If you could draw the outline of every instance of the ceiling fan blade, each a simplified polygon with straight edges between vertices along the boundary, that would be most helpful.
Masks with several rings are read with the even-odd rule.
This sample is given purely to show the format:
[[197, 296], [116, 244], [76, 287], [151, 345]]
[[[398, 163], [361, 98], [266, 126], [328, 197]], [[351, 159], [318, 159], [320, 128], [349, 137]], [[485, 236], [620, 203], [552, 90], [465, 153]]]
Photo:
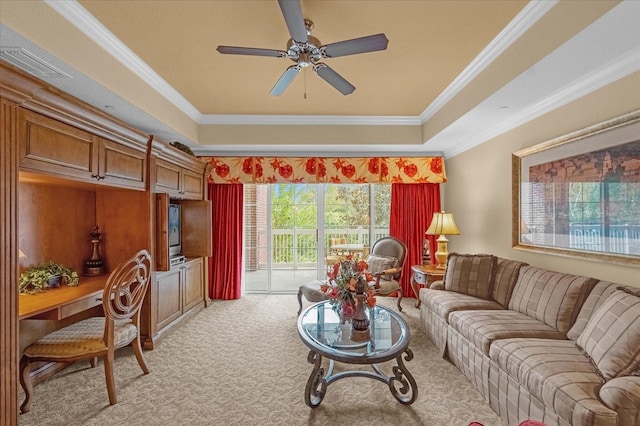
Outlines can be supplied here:
[[250, 55], [256, 56], [279, 57], [287, 57], [287, 52], [279, 50], [271, 49], [251, 48], [245, 47], [223, 46], [218, 46], [216, 50], [223, 54]]
[[352, 93], [355, 89], [355, 87], [331, 68], [323, 63], [319, 63], [315, 65], [313, 69], [318, 75], [344, 95], [348, 95]]
[[293, 65], [288, 68], [282, 75], [278, 81], [274, 86], [270, 92], [270, 96], [279, 96], [284, 92], [294, 79], [300, 71], [301, 67], [297, 65]]
[[385, 50], [388, 44], [388, 40], [384, 34], [379, 34], [343, 41], [329, 44], [321, 47], [325, 57], [337, 57], [374, 51]]
[[290, 34], [292, 39], [297, 42], [306, 43], [308, 40], [307, 32], [299, 0], [279, 0], [279, 4]]

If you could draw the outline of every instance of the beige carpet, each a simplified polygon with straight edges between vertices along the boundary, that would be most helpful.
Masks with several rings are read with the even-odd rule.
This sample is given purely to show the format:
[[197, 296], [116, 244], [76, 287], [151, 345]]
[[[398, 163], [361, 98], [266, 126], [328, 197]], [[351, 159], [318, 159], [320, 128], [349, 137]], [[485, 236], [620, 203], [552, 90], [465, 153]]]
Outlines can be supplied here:
[[[80, 363], [70, 367], [35, 388], [31, 411], [18, 417], [21, 425], [335, 425], [466, 425], [475, 420], [491, 426], [504, 424], [473, 387], [454, 366], [437, 356], [435, 348], [419, 329], [419, 310], [413, 306], [415, 299], [405, 299], [403, 316], [411, 326], [414, 360], [405, 363], [418, 384], [418, 398], [412, 406], [401, 405], [392, 397], [387, 386], [379, 381], [363, 378], [346, 378], [331, 384], [320, 407], [312, 410], [304, 404], [304, 388], [312, 367], [307, 361], [308, 350], [298, 337], [296, 325], [297, 302], [294, 295], [249, 295], [235, 301], [217, 301], [169, 335], [156, 350], [144, 352], [152, 373], [143, 376], [129, 347], [121, 349], [114, 365], [118, 404], [108, 405], [102, 361], [94, 370], [86, 363]], [[395, 309], [395, 299], [384, 298], [380, 303]]]

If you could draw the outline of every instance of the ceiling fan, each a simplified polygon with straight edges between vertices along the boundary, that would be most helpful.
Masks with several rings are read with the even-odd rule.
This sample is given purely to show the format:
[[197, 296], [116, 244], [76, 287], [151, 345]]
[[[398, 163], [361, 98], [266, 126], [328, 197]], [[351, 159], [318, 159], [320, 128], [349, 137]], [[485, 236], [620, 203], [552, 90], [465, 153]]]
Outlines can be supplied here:
[[228, 46], [218, 46], [217, 51], [223, 54], [228, 54], [262, 56], [290, 59], [296, 63], [285, 70], [285, 71], [270, 91], [271, 96], [280, 96], [291, 83], [302, 68], [312, 66], [314, 72], [344, 95], [352, 94], [355, 87], [326, 64], [319, 61], [323, 59], [357, 54], [387, 49], [388, 41], [384, 33], [322, 45], [319, 40], [311, 35], [314, 25], [312, 21], [303, 18], [299, 0], [278, 0], [283, 15], [292, 39], [288, 41], [286, 51], [281, 50]]

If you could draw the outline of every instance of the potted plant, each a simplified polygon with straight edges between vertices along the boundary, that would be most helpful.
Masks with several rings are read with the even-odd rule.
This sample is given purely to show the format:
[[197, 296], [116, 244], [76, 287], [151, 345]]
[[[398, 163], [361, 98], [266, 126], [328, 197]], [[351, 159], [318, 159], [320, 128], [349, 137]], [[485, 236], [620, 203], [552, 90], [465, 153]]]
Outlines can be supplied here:
[[76, 272], [59, 263], [49, 261], [48, 263], [36, 265], [21, 273], [19, 281], [19, 290], [21, 294], [28, 293], [37, 293], [45, 290], [49, 288], [59, 287], [62, 283], [71, 286], [75, 286], [79, 284], [79, 276]]

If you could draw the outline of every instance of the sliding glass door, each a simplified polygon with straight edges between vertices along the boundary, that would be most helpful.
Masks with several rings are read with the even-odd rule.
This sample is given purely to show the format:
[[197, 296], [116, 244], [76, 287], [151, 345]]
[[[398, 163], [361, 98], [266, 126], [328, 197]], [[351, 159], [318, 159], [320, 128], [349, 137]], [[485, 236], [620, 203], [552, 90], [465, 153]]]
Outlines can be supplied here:
[[245, 185], [244, 288], [246, 292], [295, 293], [300, 285], [315, 279], [323, 279], [326, 275], [326, 255], [331, 252], [330, 242], [335, 238], [342, 238], [354, 254], [366, 256], [372, 241], [388, 233], [390, 193], [390, 185], [286, 184], [271, 184], [267, 185]]

